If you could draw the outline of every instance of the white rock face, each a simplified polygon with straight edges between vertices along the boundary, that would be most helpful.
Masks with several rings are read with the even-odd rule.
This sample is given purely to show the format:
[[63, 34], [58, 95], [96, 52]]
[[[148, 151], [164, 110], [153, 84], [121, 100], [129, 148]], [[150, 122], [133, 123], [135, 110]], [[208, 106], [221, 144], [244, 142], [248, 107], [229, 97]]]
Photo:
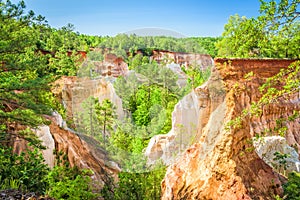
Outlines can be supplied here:
[[194, 91], [193, 91], [177, 103], [174, 110], [172, 114], [172, 127], [171, 131], [167, 134], [157, 135], [152, 138], [151, 139], [146, 149], [145, 154], [148, 158], [148, 164], [153, 164], [157, 161], [161, 159], [164, 164], [169, 165], [175, 161], [179, 154], [185, 150], [188, 146], [192, 144], [197, 130], [198, 125], [199, 113], [198, 97]]
[[67, 129], [68, 128], [66, 123], [63, 119], [62, 117], [58, 112], [54, 111], [52, 114], [53, 118], [54, 116], [55, 122], [59, 127], [60, 127], [64, 129]]
[[[284, 137], [276, 136], [270, 136], [268, 137], [263, 137], [257, 140], [254, 140], [254, 146], [256, 151], [260, 158], [261, 158], [269, 165], [274, 168], [277, 172], [282, 173], [288, 173], [292, 171], [300, 171], [300, 165], [299, 156], [295, 149], [291, 147], [288, 145], [286, 140]], [[282, 154], [286, 154], [289, 156], [288, 157], [284, 159], [276, 160], [276, 156], [274, 155], [277, 151], [278, 152]], [[286, 162], [286, 164], [280, 164], [280, 160], [282, 162]], [[286, 166], [286, 169], [284, 169], [284, 166]]]
[[172, 64], [167, 64], [166, 67], [170, 69], [176, 74], [177, 74], [178, 77], [177, 84], [180, 88], [184, 88], [182, 87], [186, 86], [187, 82], [187, 76], [181, 69], [179, 64], [171, 63]]
[[55, 155], [54, 157], [53, 151], [55, 148], [55, 143], [51, 133], [50, 134], [50, 130], [49, 126], [47, 126], [43, 125], [45, 126], [40, 126], [38, 129], [34, 130], [38, 138], [42, 141], [42, 145], [46, 147], [46, 149], [42, 151], [43, 156], [45, 160], [45, 163], [48, 164], [51, 168], [54, 167]]

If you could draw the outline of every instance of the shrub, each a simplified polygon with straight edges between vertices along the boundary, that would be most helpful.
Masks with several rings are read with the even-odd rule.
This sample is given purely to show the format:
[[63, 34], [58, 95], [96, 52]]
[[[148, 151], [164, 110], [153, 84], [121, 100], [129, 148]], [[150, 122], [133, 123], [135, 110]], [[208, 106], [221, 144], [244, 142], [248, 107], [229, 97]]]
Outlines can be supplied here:
[[300, 173], [294, 172], [290, 173], [289, 173], [288, 177], [288, 181], [287, 183], [283, 185], [284, 191], [285, 196], [290, 200], [300, 200]]
[[79, 170], [77, 167], [69, 168], [62, 166], [57, 166], [47, 175], [47, 180], [49, 184], [49, 189], [47, 192], [48, 195], [58, 200], [60, 199], [69, 200], [83, 200], [94, 199], [98, 196], [92, 192], [91, 184], [90, 171], [84, 170]]
[[39, 153], [38, 149], [30, 150], [23, 152], [19, 155], [14, 153], [11, 148], [0, 146], [0, 188], [4, 189], [8, 189], [12, 188], [21, 189], [25, 191], [29, 191], [36, 192], [41, 194], [45, 192], [45, 188], [47, 188], [47, 183], [45, 179], [46, 176], [49, 172], [49, 168], [45, 163], [44, 165], [44, 160], [41, 153]]

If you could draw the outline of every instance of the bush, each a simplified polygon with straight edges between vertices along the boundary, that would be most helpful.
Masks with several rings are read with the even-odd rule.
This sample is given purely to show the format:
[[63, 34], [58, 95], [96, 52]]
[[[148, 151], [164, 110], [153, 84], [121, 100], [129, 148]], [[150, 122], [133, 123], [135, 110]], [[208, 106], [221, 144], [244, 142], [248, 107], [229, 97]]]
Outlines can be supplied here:
[[115, 185], [112, 180], [110, 184], [104, 186], [101, 192], [103, 199], [124, 200], [138, 200], [142, 199], [145, 200], [160, 199], [161, 195], [161, 191], [160, 184], [164, 176], [166, 171], [165, 167], [158, 166], [152, 171], [144, 172], [140, 173], [134, 172], [120, 172], [118, 175], [119, 181]]
[[0, 189], [8, 189], [12, 188], [19, 189], [26, 191], [36, 192], [41, 194], [45, 192], [45, 190], [48, 186], [45, 178], [49, 171], [50, 170], [46, 164], [44, 164], [44, 160], [41, 154], [38, 149], [30, 150], [23, 152], [19, 155], [14, 153], [11, 148], [0, 146]]
[[60, 166], [56, 166], [47, 176], [47, 180], [49, 184], [49, 190], [46, 192], [49, 196], [59, 200], [59, 199], [70, 200], [83, 200], [94, 199], [98, 196], [92, 192], [91, 184], [90, 171], [84, 170], [80, 170], [76, 167], [70, 168]]
[[283, 185], [284, 191], [284, 193], [288, 200], [300, 200], [300, 173], [294, 172], [293, 172], [288, 175], [288, 181], [287, 183]]

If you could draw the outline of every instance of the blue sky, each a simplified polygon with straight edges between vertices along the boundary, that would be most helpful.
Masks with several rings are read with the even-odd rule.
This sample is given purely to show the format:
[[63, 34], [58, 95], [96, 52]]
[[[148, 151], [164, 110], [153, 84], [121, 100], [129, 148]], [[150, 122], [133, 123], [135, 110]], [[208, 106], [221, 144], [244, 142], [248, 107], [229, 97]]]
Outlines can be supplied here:
[[[50, 25], [57, 28], [65, 25], [69, 23], [73, 24], [78, 32], [91, 35], [108, 35], [113, 36], [119, 33], [126, 32], [135, 29], [149, 27], [153, 27], [171, 30], [175, 31], [187, 36], [220, 36], [223, 30], [224, 24], [226, 24], [230, 15], [238, 14], [242, 16], [253, 17], [259, 15], [259, 0], [174, 0], [89, 0], [25, 0], [28, 9], [33, 10], [36, 14], [40, 14], [46, 17]], [[12, 1], [17, 3], [17, 0]]]

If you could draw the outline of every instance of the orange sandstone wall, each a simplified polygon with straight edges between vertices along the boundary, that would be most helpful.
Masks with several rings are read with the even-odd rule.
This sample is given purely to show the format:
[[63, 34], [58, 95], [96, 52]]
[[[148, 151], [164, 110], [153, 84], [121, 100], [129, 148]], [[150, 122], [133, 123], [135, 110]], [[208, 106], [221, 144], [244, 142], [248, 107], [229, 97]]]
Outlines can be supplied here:
[[[204, 97], [199, 102], [201, 113], [197, 135], [198, 141], [185, 151], [183, 155], [172, 165], [168, 167], [165, 177], [162, 183], [162, 199], [210, 199], [214, 200], [223, 199], [274, 199], [277, 194], [281, 195], [283, 191], [281, 185], [282, 177], [278, 174], [260, 158], [253, 149], [252, 143], [250, 142], [254, 134], [263, 130], [274, 126], [274, 120], [281, 116], [286, 116], [290, 114], [295, 110], [300, 110], [299, 104], [300, 100], [298, 91], [287, 100], [281, 99], [276, 103], [264, 108], [262, 116], [255, 118], [245, 118], [241, 128], [231, 129], [226, 129], [225, 126], [229, 121], [240, 115], [244, 108], [249, 108], [252, 101], [256, 101], [263, 95], [258, 91], [258, 87], [264, 83], [266, 79], [278, 73], [280, 69], [288, 67], [294, 60], [248, 59], [215, 59], [215, 66], [212, 70], [212, 74], [210, 80], [205, 84], [195, 90]], [[290, 144], [299, 145], [299, 120], [290, 123], [287, 137]], [[243, 78], [248, 72], [253, 72], [255, 76], [250, 80]]]

